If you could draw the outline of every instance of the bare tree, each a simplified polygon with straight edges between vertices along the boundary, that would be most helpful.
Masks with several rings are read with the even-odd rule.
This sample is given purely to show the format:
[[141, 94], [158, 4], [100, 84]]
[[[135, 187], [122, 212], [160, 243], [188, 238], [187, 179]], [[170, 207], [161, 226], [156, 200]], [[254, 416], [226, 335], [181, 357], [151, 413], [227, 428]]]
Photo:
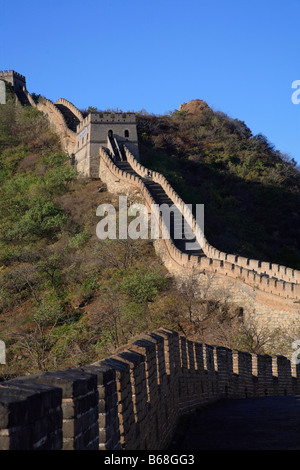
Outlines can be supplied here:
[[144, 240], [133, 240], [129, 238], [128, 239], [124, 239], [100, 241], [95, 244], [94, 252], [97, 257], [102, 265], [106, 267], [112, 267], [120, 269], [121, 268], [126, 269], [130, 267], [136, 260], [142, 257], [141, 249], [147, 244]]
[[33, 326], [30, 330], [20, 332], [18, 331], [14, 332], [10, 335], [11, 339], [15, 339], [17, 342], [17, 348], [24, 352], [25, 357], [30, 358], [30, 362], [33, 368], [42, 371], [46, 370], [50, 360], [51, 363], [51, 350], [57, 339], [55, 332], [55, 328], [62, 319], [64, 314], [63, 309], [57, 305], [49, 303], [50, 302], [41, 301], [36, 309], [32, 318]]
[[25, 290], [29, 290], [37, 304], [40, 302], [39, 296], [39, 288], [38, 290], [39, 280], [37, 270], [35, 265], [27, 263], [24, 263], [19, 265], [8, 273], [4, 274], [3, 278], [3, 282], [4, 286], [8, 291], [18, 293], [21, 297]]
[[90, 312], [90, 321], [94, 328], [94, 335], [100, 337], [108, 333], [110, 342], [112, 342], [114, 347], [116, 348], [120, 346], [120, 339], [124, 333], [124, 325], [122, 321], [122, 304], [121, 295], [116, 289], [112, 289], [111, 291], [104, 294], [101, 302], [94, 311]]

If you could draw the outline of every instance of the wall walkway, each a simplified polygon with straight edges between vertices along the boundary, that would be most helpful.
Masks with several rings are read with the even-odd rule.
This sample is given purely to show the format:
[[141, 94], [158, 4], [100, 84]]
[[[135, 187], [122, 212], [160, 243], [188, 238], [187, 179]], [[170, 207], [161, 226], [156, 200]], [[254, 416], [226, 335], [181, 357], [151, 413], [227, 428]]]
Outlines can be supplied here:
[[300, 450], [300, 400], [298, 396], [268, 397], [221, 401], [183, 418], [168, 452], [174, 453], [178, 452], [186, 454], [188, 450], [277, 450]]

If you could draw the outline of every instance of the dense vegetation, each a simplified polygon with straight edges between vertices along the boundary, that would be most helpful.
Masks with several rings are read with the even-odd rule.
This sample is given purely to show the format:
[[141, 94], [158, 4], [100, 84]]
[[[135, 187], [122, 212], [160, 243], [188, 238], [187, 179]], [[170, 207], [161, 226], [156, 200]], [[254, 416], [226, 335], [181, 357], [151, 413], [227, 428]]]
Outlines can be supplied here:
[[[193, 279], [179, 289], [156, 255], [151, 240], [99, 240], [96, 236], [96, 209], [102, 202], [118, 205], [117, 197], [108, 193], [103, 182], [79, 180], [75, 171], [62, 151], [60, 141], [43, 114], [33, 108], [17, 105], [12, 94], [6, 105], [0, 105], [0, 339], [6, 341], [7, 365], [0, 367], [0, 375], [5, 376], [32, 373], [37, 371], [79, 366], [107, 356], [133, 336], [163, 326], [175, 329], [194, 339], [250, 351], [265, 352], [271, 338], [264, 332], [250, 327], [246, 328], [239, 322], [239, 309], [198, 298]], [[187, 202], [204, 201], [207, 206], [206, 224], [209, 229], [210, 241], [220, 248], [246, 250], [251, 254], [269, 254], [263, 249], [270, 239], [268, 226], [254, 219], [249, 200], [262, 194], [276, 195], [276, 204], [282, 209], [283, 194], [288, 196], [287, 207], [280, 222], [272, 220], [277, 230], [281, 230], [298, 196], [298, 177], [292, 164], [270, 159], [268, 173], [265, 157], [255, 166], [251, 159], [253, 155], [247, 147], [249, 141], [260, 147], [241, 123], [232, 124], [228, 118], [222, 115], [189, 118], [183, 113], [176, 112], [166, 117], [139, 116], [139, 128], [143, 161], [165, 174]], [[243, 221], [247, 213], [248, 221], [253, 221], [255, 240], [251, 238]], [[219, 230], [226, 216], [230, 222], [224, 231]], [[253, 172], [246, 171], [245, 156]], [[274, 202], [266, 197], [270, 207]], [[229, 152], [231, 144], [235, 152]], [[263, 243], [257, 243], [260, 235]]]
[[185, 104], [181, 109], [164, 116], [156, 116], [140, 113], [138, 121], [140, 151], [144, 165], [164, 174], [186, 203], [203, 203], [205, 207], [205, 226], [206, 236], [210, 244], [225, 252], [238, 254], [251, 258], [269, 261], [295, 268], [300, 270], [300, 174], [293, 159], [281, 153], [262, 135], [254, 135], [244, 122], [231, 118], [223, 113], [214, 111], [204, 102]]

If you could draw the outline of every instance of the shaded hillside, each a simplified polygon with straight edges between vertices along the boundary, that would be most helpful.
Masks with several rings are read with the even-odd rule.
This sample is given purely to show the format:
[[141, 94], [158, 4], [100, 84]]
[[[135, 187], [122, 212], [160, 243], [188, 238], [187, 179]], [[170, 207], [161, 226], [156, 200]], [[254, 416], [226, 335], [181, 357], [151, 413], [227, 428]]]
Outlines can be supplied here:
[[244, 122], [231, 118], [220, 112], [215, 112], [199, 99], [182, 106], [169, 115], [159, 116], [139, 114], [138, 122], [141, 162], [146, 166], [163, 173], [186, 203], [205, 203], [205, 232], [209, 243], [224, 252], [239, 254], [246, 257], [264, 260], [300, 269], [300, 215], [298, 209], [300, 205], [300, 174], [294, 161], [273, 148], [264, 135], [254, 136]]

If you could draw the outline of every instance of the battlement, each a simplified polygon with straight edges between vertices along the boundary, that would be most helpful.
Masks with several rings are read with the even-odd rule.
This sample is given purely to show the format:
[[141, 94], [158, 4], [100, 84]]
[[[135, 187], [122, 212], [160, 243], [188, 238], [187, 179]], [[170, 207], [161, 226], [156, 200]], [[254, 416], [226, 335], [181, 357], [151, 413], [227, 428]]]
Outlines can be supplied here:
[[293, 395], [299, 394], [299, 367], [285, 357], [253, 354], [192, 341], [174, 331], [163, 328], [135, 338], [111, 356], [81, 368], [42, 373], [18, 378], [0, 383], [0, 449], [15, 450], [47, 449], [52, 450], [162, 450], [167, 448], [176, 430], [179, 417], [221, 399]]
[[93, 112], [90, 114], [91, 118], [91, 122], [115, 123], [131, 123], [135, 124], [136, 122], [136, 114], [134, 113], [125, 113], [103, 112], [104, 113], [97, 112]]
[[136, 114], [131, 112], [129, 113], [124, 113], [102, 112], [91, 112], [83, 119], [82, 119], [77, 128], [77, 133], [80, 133], [83, 128], [91, 124], [91, 123], [96, 124], [104, 124], [127, 123], [136, 125]]
[[[195, 219], [191, 211], [184, 210], [184, 203], [163, 175], [153, 171], [150, 179], [159, 184], [168, 197], [179, 210], [192, 229], [198, 242], [202, 248], [202, 256], [194, 255], [179, 249], [171, 238], [155, 240], [154, 245], [156, 252], [172, 276], [181, 284], [186, 282], [191, 274], [196, 281], [199, 295], [223, 302], [228, 302], [242, 309], [244, 321], [254, 322], [259, 328], [267, 328], [271, 331], [277, 328], [289, 328], [299, 323], [299, 309], [300, 293], [299, 272], [285, 267], [221, 253], [208, 243], [202, 230]], [[115, 163], [106, 149], [100, 147], [100, 177], [106, 184], [109, 192], [129, 195], [138, 190], [145, 203], [149, 213], [154, 215], [156, 222], [162, 233], [166, 232], [167, 228], [160, 214], [156, 214], [154, 209], [156, 202], [150, 193], [144, 182], [148, 171], [134, 157], [124, 144], [127, 162], [131, 166], [132, 171], [125, 171]]]
[[20, 73], [16, 72], [13, 70], [7, 70], [3, 71], [0, 71], [0, 76], [3, 77], [15, 77], [19, 79], [20, 80], [24, 80], [22, 81], [26, 82], [26, 80], [25, 76], [21, 75]]
[[11, 84], [15, 89], [16, 90], [23, 89], [24, 86], [26, 90], [26, 77], [13, 70], [6, 70], [4, 71], [0, 71], [0, 79], [2, 79]]

